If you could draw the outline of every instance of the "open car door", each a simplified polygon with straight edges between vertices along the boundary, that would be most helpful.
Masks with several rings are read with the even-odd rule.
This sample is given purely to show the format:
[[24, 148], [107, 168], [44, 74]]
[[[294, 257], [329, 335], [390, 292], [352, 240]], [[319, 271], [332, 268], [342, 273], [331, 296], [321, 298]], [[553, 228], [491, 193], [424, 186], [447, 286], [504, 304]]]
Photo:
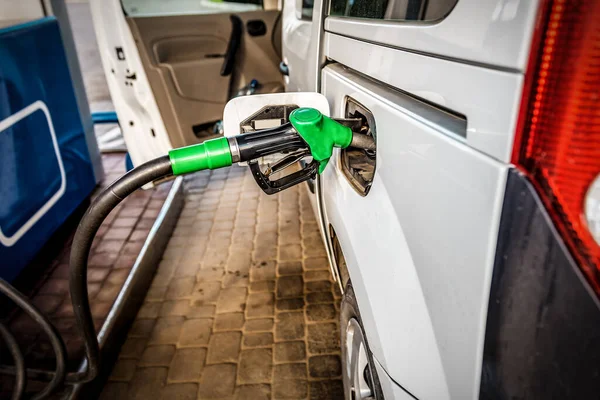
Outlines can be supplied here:
[[219, 133], [214, 124], [222, 119], [224, 105], [229, 99], [255, 79], [258, 83], [255, 93], [271, 93], [284, 90], [280, 69], [281, 51], [280, 12], [275, 1], [263, 5], [261, 0], [220, 1], [201, 0], [193, 2], [178, 0], [166, 2], [158, 0], [91, 0], [92, 16], [104, 67], [111, 94], [129, 152], [135, 165], [164, 154], [170, 149], [200, 142]]

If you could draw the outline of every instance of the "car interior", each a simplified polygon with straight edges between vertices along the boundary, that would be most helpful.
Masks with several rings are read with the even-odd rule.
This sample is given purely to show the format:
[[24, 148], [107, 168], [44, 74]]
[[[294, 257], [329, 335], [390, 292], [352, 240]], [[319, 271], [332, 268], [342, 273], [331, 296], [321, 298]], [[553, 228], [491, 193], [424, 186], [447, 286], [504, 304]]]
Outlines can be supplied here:
[[177, 147], [194, 144], [214, 136], [218, 131], [215, 124], [221, 120], [226, 102], [254, 79], [259, 83], [255, 93], [272, 93], [284, 91], [283, 78], [279, 68], [281, 57], [281, 14], [275, 1], [264, 1], [264, 10], [210, 14], [150, 16], [128, 16], [127, 20], [136, 43], [162, 117], [173, 146]]

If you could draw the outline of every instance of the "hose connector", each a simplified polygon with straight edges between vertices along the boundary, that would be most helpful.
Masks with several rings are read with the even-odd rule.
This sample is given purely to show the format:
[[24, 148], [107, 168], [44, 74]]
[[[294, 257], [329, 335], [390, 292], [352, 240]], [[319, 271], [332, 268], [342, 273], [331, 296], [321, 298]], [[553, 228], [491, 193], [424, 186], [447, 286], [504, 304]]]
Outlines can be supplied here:
[[202, 143], [181, 148], [174, 149], [169, 152], [169, 157], [171, 162], [174, 175], [180, 175], [207, 169], [215, 169], [232, 166], [232, 156], [229, 143], [226, 137], [219, 138], [208, 140]]

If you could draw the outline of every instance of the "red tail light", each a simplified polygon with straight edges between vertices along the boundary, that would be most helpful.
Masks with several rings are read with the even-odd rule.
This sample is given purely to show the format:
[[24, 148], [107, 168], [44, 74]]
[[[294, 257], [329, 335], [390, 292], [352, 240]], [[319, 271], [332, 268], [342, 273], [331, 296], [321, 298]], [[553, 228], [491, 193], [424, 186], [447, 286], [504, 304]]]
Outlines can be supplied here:
[[544, 4], [534, 41], [526, 81], [513, 157], [513, 162], [526, 172], [533, 182], [563, 238], [596, 293], [600, 295], [600, 247], [588, 229], [585, 217], [585, 197], [590, 186], [600, 172], [600, 1], [590, 0], [551, 0]]

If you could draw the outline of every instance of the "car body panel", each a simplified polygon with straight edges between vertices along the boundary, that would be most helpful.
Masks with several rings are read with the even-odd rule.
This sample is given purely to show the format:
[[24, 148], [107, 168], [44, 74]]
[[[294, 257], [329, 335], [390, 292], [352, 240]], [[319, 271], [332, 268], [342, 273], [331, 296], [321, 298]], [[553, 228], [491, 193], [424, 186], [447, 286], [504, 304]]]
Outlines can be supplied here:
[[387, 21], [368, 19], [355, 19], [336, 17], [327, 17], [324, 30], [337, 34], [410, 51], [431, 54], [437, 57], [490, 66], [494, 68], [521, 71], [525, 70], [538, 7], [538, 1], [502, 0], [458, 0], [454, 8], [446, 18], [434, 23], [407, 21]]
[[375, 83], [339, 65], [330, 65], [323, 70], [322, 91], [329, 100], [333, 117], [343, 117], [347, 95], [371, 111], [376, 122], [377, 142], [377, 168], [371, 190], [365, 198], [355, 192], [338, 166], [339, 151], [335, 153], [322, 177], [326, 218], [336, 231], [356, 293], [371, 350], [392, 378], [418, 398], [476, 398], [478, 393], [488, 293], [492, 270], [497, 231], [507, 167], [471, 148], [446, 132], [444, 128], [411, 113], [400, 105], [410, 100], [405, 94]]
[[495, 70], [412, 53], [364, 42], [334, 34], [325, 33], [324, 50], [327, 57], [377, 80], [462, 115], [466, 116], [467, 128], [463, 138], [468, 145], [483, 152], [500, 161], [509, 162], [511, 153], [523, 82], [523, 74]]

